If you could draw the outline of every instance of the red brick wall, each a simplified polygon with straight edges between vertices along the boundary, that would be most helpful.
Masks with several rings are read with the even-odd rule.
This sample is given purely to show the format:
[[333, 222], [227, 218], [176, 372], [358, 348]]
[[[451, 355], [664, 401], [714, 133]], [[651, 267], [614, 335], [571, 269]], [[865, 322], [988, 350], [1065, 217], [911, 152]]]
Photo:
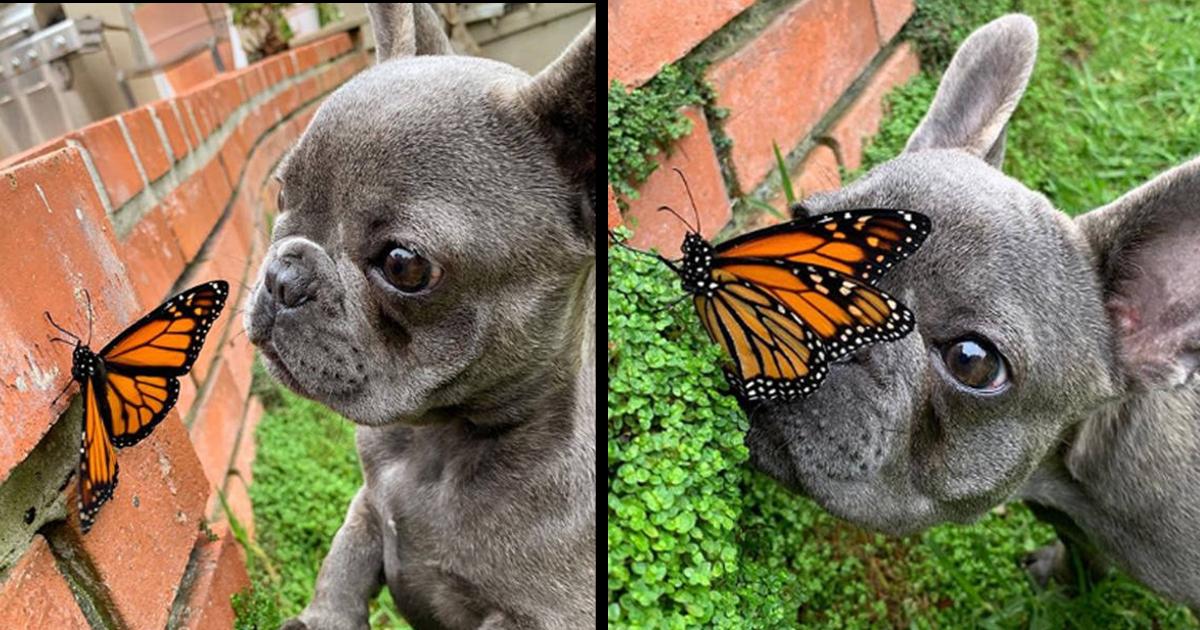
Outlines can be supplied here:
[[[686, 228], [673, 217], [655, 210], [664, 204], [691, 213], [683, 187], [671, 167], [683, 169], [696, 200], [704, 235], [710, 238], [728, 224], [732, 216], [730, 198], [753, 194], [772, 198], [773, 206], [782, 208], [772, 142], [796, 165], [790, 173], [798, 195], [840, 187], [839, 166], [851, 170], [860, 167], [863, 144], [879, 129], [884, 95], [919, 72], [918, 60], [912, 46], [895, 38], [914, 10], [913, 0], [798, 0], [784, 5], [768, 19], [748, 19], [731, 36], [736, 44], [722, 47], [718, 57], [710, 58], [705, 77], [715, 91], [715, 105], [729, 112], [722, 121], [706, 120], [705, 112], [693, 106], [682, 112], [693, 120], [693, 130], [657, 159], [661, 166], [640, 186], [638, 199], [625, 200], [628, 207], [623, 213], [609, 191], [609, 226], [625, 223], [633, 229], [632, 245], [657, 248], [671, 256], [677, 251]], [[688, 58], [706, 39], [722, 36], [722, 28], [747, 11], [755, 11], [754, 2], [729, 1], [706, 3], [642, 0], [617, 0], [608, 4], [608, 78], [635, 87], [648, 82], [664, 65]], [[727, 160], [723, 166], [709, 134], [715, 124], [731, 143]], [[766, 215], [750, 218], [750, 225], [773, 220]]]
[[[163, 628], [225, 628], [233, 624], [229, 595], [247, 584], [243, 557], [223, 518], [215, 490], [225, 491], [236, 517], [254, 531], [246, 487], [254, 448], [253, 432], [263, 408], [250, 392], [253, 351], [240, 324], [243, 302], [268, 243], [267, 217], [274, 209], [268, 174], [306, 126], [323, 96], [366, 66], [369, 59], [342, 34], [213, 78], [181, 94], [85, 127], [0, 163], [1, 251], [6, 267], [0, 281], [0, 407], [0, 624], [4, 627], [96, 627]], [[77, 474], [81, 407], [74, 392], [51, 404], [70, 377], [71, 349], [47, 341], [53, 332], [41, 315], [47, 309], [61, 325], [86, 334], [88, 322], [83, 289], [89, 290], [95, 314], [93, 348], [98, 347], [176, 290], [218, 277], [229, 282], [232, 294], [191, 373], [183, 378], [176, 410], [143, 442], [119, 452], [119, 485], [86, 537], [78, 531]], [[204, 520], [219, 535], [213, 542], [199, 531]]]

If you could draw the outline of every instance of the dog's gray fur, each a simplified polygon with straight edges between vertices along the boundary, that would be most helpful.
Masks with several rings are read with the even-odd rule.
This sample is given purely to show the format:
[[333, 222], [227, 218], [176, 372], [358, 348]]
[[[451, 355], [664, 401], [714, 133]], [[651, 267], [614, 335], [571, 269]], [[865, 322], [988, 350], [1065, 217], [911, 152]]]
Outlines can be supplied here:
[[[556, 62], [533, 79], [505, 63], [448, 55], [449, 43], [428, 6], [371, 4], [380, 61], [329, 96], [280, 168], [281, 212], [244, 320], [251, 340], [261, 349], [268, 370], [292, 390], [330, 406], [357, 424], [357, 444], [365, 479], [322, 565], [313, 601], [287, 628], [366, 628], [369, 602], [385, 583], [406, 620], [417, 628], [579, 628], [595, 625], [595, 580], [594, 167], [595, 71], [594, 26], [588, 28]], [[379, 258], [397, 242], [435, 261], [445, 270], [439, 285], [421, 294], [400, 295], [378, 271]]]
[[[803, 208], [812, 214], [877, 207], [917, 210], [932, 218], [933, 231], [921, 249], [882, 280], [881, 286], [907, 303], [917, 316], [917, 329], [905, 339], [860, 351], [852, 361], [833, 365], [825, 386], [806, 400], [752, 409], [748, 441], [754, 464], [789, 487], [811, 497], [835, 515], [876, 530], [903, 535], [946, 521], [970, 522], [1004, 501], [1023, 498], [1056, 523], [1064, 539], [1101, 554], [1088, 565], [1103, 566], [1105, 558], [1162, 595], [1200, 609], [1200, 314], [1200, 160], [1192, 159], [1109, 204], [1073, 220], [1000, 170], [1006, 127], [1034, 66], [1037, 32], [1030, 18], [1012, 14], [984, 26], [965, 41], [947, 70], [932, 106], [901, 154], [842, 190], [808, 198]], [[1011, 366], [1011, 387], [996, 396], [973, 393], [954, 382], [938, 351], [968, 332], [983, 335], [999, 348]], [[1063, 545], [1055, 545], [1029, 559], [1039, 578], [1065, 572]]]

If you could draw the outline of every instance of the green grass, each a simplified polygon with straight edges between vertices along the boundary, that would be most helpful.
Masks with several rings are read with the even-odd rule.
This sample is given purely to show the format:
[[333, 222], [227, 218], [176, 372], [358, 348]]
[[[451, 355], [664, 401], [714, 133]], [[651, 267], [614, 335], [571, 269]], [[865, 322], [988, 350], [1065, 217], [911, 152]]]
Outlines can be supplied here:
[[[251, 551], [247, 554], [254, 592], [244, 597], [239, 611], [239, 628], [275, 628], [272, 622], [297, 615], [311, 599], [316, 577], [331, 540], [344, 519], [348, 505], [361, 484], [361, 473], [355, 449], [353, 424], [322, 406], [293, 394], [272, 380], [256, 363], [255, 390], [267, 407], [256, 433], [257, 448], [250, 494], [254, 510], [257, 542], [263, 557]], [[406, 628], [385, 588], [371, 608], [371, 628]]]
[[[1138, 0], [1023, 0], [985, 5], [993, 15], [978, 11], [979, 23], [947, 29], [962, 37], [991, 17], [1016, 9], [1033, 16], [1039, 28], [1038, 59], [1027, 91], [1010, 124], [1004, 171], [1046, 196], [1059, 208], [1074, 215], [1108, 202], [1169, 167], [1200, 153], [1200, 98], [1194, 90], [1200, 73], [1200, 6], [1190, 1], [1142, 2]], [[924, 73], [893, 94], [890, 118], [866, 154], [865, 165], [869, 167], [895, 155], [926, 110], [940, 78], [940, 67]], [[927, 31], [928, 16], [910, 26], [920, 36]], [[940, 2], [917, 4], [927, 14], [948, 4]], [[929, 44], [920, 46], [922, 55], [942, 47]]]
[[[728, 401], [726, 387], [715, 368], [721, 360], [686, 303], [664, 311], [659, 307], [682, 293], [675, 277], [661, 265], [613, 247], [609, 248], [608, 533], [608, 627], [847, 628], [1200, 628], [1189, 611], [1164, 600], [1116, 571], [1069, 598], [1061, 587], [1036, 590], [1018, 563], [1024, 554], [1054, 540], [1054, 533], [1020, 504], [1007, 505], [970, 525], [943, 525], [901, 540], [870, 533], [827, 515], [812, 502], [788, 493], [748, 467], [740, 439], [746, 420]], [[897, 155], [932, 101], [943, 67], [962, 38], [991, 18], [1015, 10], [1031, 14], [1040, 28], [1038, 63], [1009, 129], [1005, 170], [1072, 215], [1097, 207], [1200, 151], [1200, 98], [1194, 89], [1200, 74], [1200, 6], [1193, 3], [1083, 0], [991, 0], [975, 3], [918, 0], [918, 13], [905, 32], [919, 44], [927, 70], [889, 97], [889, 115], [865, 155], [865, 169]]]

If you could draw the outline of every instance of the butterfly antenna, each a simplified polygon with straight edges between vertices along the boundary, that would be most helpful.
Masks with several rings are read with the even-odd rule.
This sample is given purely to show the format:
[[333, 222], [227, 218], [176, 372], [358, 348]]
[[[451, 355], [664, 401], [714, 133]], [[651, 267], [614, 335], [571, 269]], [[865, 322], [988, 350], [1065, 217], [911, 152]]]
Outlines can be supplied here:
[[668, 206], [663, 205], [658, 208], [660, 212], [664, 210], [668, 211], [679, 219], [688, 229], [690, 231], [697, 233], [699, 233], [696, 227], [695, 227], [689, 222], [684, 219], [674, 210]]
[[89, 332], [88, 341], [86, 345], [90, 347], [92, 339], [93, 325], [93, 313], [92, 304], [90, 298], [90, 294], [86, 288], [82, 290], [84, 292], [88, 310]]
[[44, 315], [50, 324], [59, 331], [74, 339], [77, 345], [83, 342], [73, 333], [58, 325], [52, 318], [48, 311], [44, 311]]
[[673, 170], [678, 174], [682, 181], [692, 207], [696, 221], [696, 233], [701, 233], [702, 228], [699, 215], [698, 210], [686, 178], [681, 170], [673, 167]]

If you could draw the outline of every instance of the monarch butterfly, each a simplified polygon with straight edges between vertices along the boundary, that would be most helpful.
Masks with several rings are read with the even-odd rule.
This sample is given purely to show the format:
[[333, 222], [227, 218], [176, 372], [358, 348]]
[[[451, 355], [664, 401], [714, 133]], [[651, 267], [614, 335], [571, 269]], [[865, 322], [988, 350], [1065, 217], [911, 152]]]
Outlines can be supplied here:
[[[134, 445], [150, 434], [176, 403], [179, 392], [178, 377], [186, 374], [195, 362], [206, 336], [222, 309], [228, 294], [228, 284], [220, 279], [193, 287], [171, 298], [122, 332], [97, 353], [89, 348], [91, 332], [86, 343], [54, 322], [49, 313], [44, 313], [52, 326], [74, 339], [72, 379], [80, 384], [83, 396], [83, 427], [80, 454], [80, 496], [79, 505], [81, 529], [85, 534], [90, 530], [100, 506], [111, 498], [117, 482], [118, 468], [114, 449]], [[70, 344], [70, 340], [57, 338], [52, 340]]]
[[736, 396], [745, 401], [786, 400], [809, 395], [826, 377], [828, 364], [867, 344], [900, 339], [912, 330], [914, 319], [911, 312], [896, 299], [873, 286], [883, 273], [914, 252], [931, 230], [927, 216], [905, 210], [861, 209], [800, 219], [762, 229], [713, 245], [700, 236], [699, 216], [692, 199], [697, 225], [693, 227], [669, 207], [662, 206], [689, 227], [680, 249], [684, 255], [680, 262], [655, 255], [678, 275], [691, 298], [709, 337], [731, 357], [734, 370], [724, 370]]

